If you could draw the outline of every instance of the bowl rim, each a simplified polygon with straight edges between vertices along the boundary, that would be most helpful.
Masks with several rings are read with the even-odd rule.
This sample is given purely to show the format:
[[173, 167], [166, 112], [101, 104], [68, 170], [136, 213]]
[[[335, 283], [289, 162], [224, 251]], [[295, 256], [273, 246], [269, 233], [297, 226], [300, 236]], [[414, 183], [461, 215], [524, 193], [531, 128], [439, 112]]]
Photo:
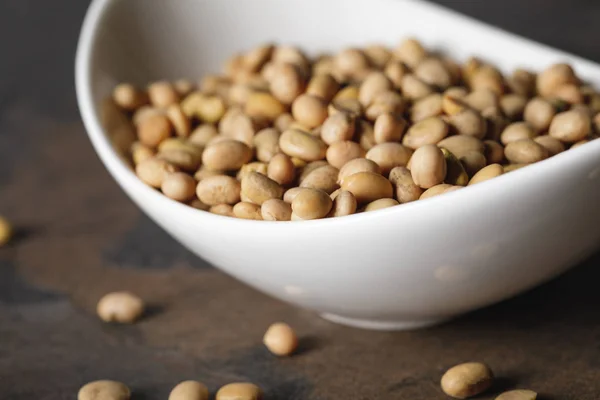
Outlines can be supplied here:
[[[120, 186], [131, 185], [131, 190], [141, 193], [163, 207], [171, 208], [187, 218], [204, 218], [213, 219], [217, 223], [225, 223], [250, 228], [271, 226], [285, 229], [289, 226], [317, 227], [324, 225], [330, 227], [378, 217], [385, 218], [389, 215], [416, 212], [427, 207], [459, 205], [462, 199], [476, 198], [478, 193], [487, 191], [495, 185], [499, 187], [508, 183], [528, 180], [530, 176], [542, 173], [543, 170], [575, 162], [579, 157], [600, 155], [600, 140], [594, 140], [580, 147], [563, 152], [547, 159], [484, 182], [439, 196], [403, 204], [402, 207], [393, 207], [341, 217], [298, 221], [259, 221], [228, 217], [193, 208], [188, 205], [171, 199], [140, 181], [132, 170], [118, 155], [106, 134], [95, 106], [92, 90], [92, 61], [99, 24], [105, 16], [108, 9], [115, 0], [92, 0], [83, 21], [78, 41], [75, 59], [75, 84], [78, 107], [87, 133], [97, 154], [109, 172]], [[418, 2], [420, 7], [428, 8], [432, 12], [442, 13], [449, 17], [462, 20], [466, 24], [493, 32], [528, 45], [544, 49], [577, 62], [595, 66], [600, 72], [600, 65], [580, 57], [531, 40], [441, 6], [424, 1], [410, 0], [401, 0], [407, 2], [414, 3]]]

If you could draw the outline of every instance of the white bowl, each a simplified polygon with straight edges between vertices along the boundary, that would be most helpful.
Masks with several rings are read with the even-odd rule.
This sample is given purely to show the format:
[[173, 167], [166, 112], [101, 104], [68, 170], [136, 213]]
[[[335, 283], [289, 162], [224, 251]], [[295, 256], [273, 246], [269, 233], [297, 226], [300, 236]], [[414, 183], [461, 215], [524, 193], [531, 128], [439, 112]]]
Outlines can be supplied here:
[[600, 240], [600, 140], [481, 184], [434, 198], [384, 210], [335, 219], [276, 223], [240, 220], [202, 212], [171, 200], [143, 184], [112, 149], [99, 120], [100, 104], [117, 82], [130, 81], [140, 84], [163, 78], [198, 77], [205, 73], [218, 70], [228, 54], [268, 41], [298, 45], [312, 52], [340, 50], [344, 46], [381, 42], [392, 46], [408, 34], [459, 59], [476, 54], [507, 70], [520, 66], [537, 69], [559, 61], [571, 62], [581, 76], [600, 87], [600, 66], [581, 59], [520, 38], [425, 2], [402, 0], [182, 0], [172, 1], [126, 0], [94, 0], [91, 5], [82, 28], [76, 59], [76, 82], [79, 105], [90, 139], [104, 164], [125, 192], [157, 223], [189, 249], [236, 278], [274, 297], [315, 311], [332, 321], [370, 329], [407, 329], [430, 325], [511, 297], [559, 274], [596, 250]]

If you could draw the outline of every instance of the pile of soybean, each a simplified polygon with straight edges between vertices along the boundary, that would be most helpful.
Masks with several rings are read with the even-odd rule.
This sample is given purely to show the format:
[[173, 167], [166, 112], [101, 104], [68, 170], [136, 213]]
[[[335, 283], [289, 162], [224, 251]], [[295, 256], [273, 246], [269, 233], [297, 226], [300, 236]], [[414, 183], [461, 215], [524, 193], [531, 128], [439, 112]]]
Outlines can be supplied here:
[[325, 54], [312, 59], [296, 47], [264, 45], [228, 59], [222, 74], [204, 76], [197, 85], [187, 80], [151, 82], [144, 90], [126, 82], [118, 85], [106, 105], [106, 124], [116, 145], [127, 155], [139, 178], [170, 198], [213, 213], [247, 219], [276, 221], [303, 220], [342, 216], [394, 206], [446, 193], [493, 178], [596, 139], [600, 130], [600, 94], [582, 81], [568, 64], [554, 64], [538, 74], [521, 68], [505, 76], [495, 66], [473, 57], [462, 64], [423, 47], [416, 39], [405, 39], [394, 50], [379, 45], [345, 49], [335, 55]]

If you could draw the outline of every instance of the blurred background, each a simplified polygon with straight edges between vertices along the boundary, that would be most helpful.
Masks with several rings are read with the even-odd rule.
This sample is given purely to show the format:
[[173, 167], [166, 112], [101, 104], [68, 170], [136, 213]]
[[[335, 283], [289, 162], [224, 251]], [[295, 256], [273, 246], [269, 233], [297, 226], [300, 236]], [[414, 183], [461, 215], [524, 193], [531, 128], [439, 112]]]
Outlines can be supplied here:
[[[481, 358], [500, 366], [498, 373], [508, 377], [505, 385], [534, 386], [546, 393], [545, 400], [597, 400], [600, 387], [600, 320], [592, 305], [599, 305], [600, 254], [560, 279], [516, 299], [473, 314], [451, 324], [418, 333], [374, 334], [330, 325], [309, 314], [267, 298], [221, 274], [188, 253], [139, 212], [119, 189], [96, 157], [83, 129], [74, 94], [74, 54], [80, 26], [89, 2], [84, 0], [1, 0], [0, 5], [0, 213], [10, 218], [18, 227], [16, 243], [0, 251], [0, 399], [72, 399], [80, 385], [92, 379], [111, 378], [128, 382], [138, 392], [137, 399], [164, 399], [175, 382], [203, 375], [212, 389], [224, 382], [247, 377], [270, 389], [276, 398], [421, 399], [439, 397], [437, 379], [444, 366], [469, 358]], [[600, 61], [600, 2], [593, 0], [437, 0], [436, 2], [502, 28], [595, 61]], [[98, 296], [115, 287], [115, 281], [158, 304], [148, 319], [133, 327], [118, 329], [100, 324], [93, 315]], [[300, 356], [296, 363], [276, 364], [251, 337], [261, 337], [264, 326], [277, 319], [292, 320], [305, 334], [307, 325], [319, 335], [310, 348], [319, 349]], [[260, 311], [249, 316], [248, 307]], [[169, 307], [169, 313], [161, 313], [161, 307]]]

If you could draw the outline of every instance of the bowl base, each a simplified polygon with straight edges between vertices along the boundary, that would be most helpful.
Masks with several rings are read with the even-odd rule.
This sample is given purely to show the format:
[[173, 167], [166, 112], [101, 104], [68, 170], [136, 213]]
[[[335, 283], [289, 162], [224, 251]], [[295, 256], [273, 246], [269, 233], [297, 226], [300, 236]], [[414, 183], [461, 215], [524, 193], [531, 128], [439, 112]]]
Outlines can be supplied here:
[[414, 321], [391, 321], [381, 320], [359, 319], [351, 318], [338, 315], [335, 314], [323, 313], [321, 317], [331, 322], [352, 327], [371, 330], [389, 331], [400, 330], [414, 330], [428, 327], [440, 324], [446, 321], [446, 319], [418, 320]]

